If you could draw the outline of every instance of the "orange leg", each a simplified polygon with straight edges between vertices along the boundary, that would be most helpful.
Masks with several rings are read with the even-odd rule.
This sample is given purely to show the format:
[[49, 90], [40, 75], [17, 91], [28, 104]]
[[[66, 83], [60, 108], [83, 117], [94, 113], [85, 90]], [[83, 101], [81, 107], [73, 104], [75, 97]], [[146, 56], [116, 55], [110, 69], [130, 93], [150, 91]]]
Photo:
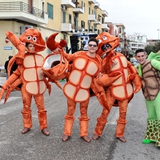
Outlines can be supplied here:
[[31, 95], [27, 93], [24, 86], [23, 85], [21, 89], [22, 93], [23, 106], [23, 110], [21, 112], [23, 116], [23, 122], [24, 128], [31, 128], [32, 127], [32, 123], [31, 108], [30, 110], [31, 103], [32, 95]]
[[128, 103], [128, 99], [126, 100], [120, 101], [118, 102], [119, 106], [119, 119], [117, 120], [116, 135], [115, 133], [116, 137], [123, 137], [124, 136], [125, 128], [127, 122], [126, 119], [126, 115]]
[[81, 117], [79, 117], [80, 131], [80, 137], [84, 136], [88, 136], [88, 123], [89, 119], [87, 113], [88, 106], [89, 100], [88, 100], [84, 102], [81, 102], [80, 105], [80, 109]]
[[35, 101], [38, 109], [38, 117], [41, 131], [42, 130], [44, 130], [42, 129], [47, 128], [47, 111], [45, 110], [44, 103], [44, 98], [43, 94], [39, 95], [34, 96]]
[[105, 126], [107, 122], [107, 118], [110, 112], [111, 108], [113, 105], [115, 100], [110, 93], [110, 92], [109, 88], [106, 93], [106, 97], [107, 99], [105, 107], [104, 106], [101, 114], [99, 118], [97, 118], [97, 123], [95, 128], [94, 133], [95, 134], [99, 136], [101, 136]]
[[76, 102], [73, 101], [69, 99], [67, 99], [68, 111], [65, 117], [64, 131], [64, 135], [71, 136], [73, 124], [74, 122], [75, 117], [74, 119], [74, 114], [76, 106]]

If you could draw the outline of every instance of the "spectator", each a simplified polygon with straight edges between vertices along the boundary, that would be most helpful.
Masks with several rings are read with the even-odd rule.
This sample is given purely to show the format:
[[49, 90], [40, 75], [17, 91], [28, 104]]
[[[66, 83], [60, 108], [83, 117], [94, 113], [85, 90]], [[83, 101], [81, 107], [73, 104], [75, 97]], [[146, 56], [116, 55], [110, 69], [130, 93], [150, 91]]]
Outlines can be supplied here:
[[9, 56], [7, 61], [6, 61], [4, 65], [6, 72], [6, 79], [8, 79], [8, 66], [10, 59], [14, 56]]

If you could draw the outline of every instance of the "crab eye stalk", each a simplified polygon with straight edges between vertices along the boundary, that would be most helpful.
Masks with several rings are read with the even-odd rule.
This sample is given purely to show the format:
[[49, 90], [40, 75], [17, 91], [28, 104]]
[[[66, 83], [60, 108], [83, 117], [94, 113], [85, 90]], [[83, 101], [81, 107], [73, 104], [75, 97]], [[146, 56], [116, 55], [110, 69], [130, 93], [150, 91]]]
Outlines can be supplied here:
[[105, 36], [103, 36], [103, 40], [107, 40], [107, 37]]
[[102, 42], [101, 39], [96, 40], [98, 41], [98, 45], [99, 44]]
[[32, 38], [35, 43], [37, 40], [37, 39], [38, 38], [34, 37]]
[[28, 35], [27, 40], [31, 40], [31, 36], [29, 36]]

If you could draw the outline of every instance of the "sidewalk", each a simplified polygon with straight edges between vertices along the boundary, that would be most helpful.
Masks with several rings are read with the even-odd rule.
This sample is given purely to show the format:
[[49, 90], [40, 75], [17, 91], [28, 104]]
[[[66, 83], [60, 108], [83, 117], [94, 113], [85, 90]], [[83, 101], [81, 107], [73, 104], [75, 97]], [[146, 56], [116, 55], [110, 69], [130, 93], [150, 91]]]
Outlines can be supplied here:
[[6, 79], [6, 77], [1, 77], [0, 75], [0, 84], [1, 86], [5, 83]]

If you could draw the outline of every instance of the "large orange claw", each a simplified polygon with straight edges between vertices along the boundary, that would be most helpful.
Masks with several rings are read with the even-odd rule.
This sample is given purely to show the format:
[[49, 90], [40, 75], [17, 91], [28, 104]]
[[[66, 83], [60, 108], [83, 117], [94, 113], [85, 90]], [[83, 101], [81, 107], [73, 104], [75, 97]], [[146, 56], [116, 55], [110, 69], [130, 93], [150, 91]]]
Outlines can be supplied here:
[[134, 80], [133, 78], [134, 85], [135, 83], [135, 88], [134, 93], [137, 93], [141, 88], [142, 84], [141, 79], [138, 74], [136, 74]]
[[137, 73], [133, 73], [132, 75], [131, 73], [128, 77], [128, 81], [131, 81], [135, 78], [136, 74]]
[[53, 34], [47, 39], [46, 43], [48, 48], [52, 51], [53, 51], [58, 48], [62, 48], [66, 46], [67, 44], [67, 43], [63, 38], [60, 42], [56, 42], [55, 39], [58, 34], [59, 33], [55, 33]]
[[114, 77], [119, 76], [119, 78], [122, 74], [122, 73], [118, 71], [116, 72], [116, 71], [108, 74], [109, 77]]
[[117, 72], [113, 73], [112, 73], [108, 75], [109, 74], [104, 74], [100, 79], [99, 77], [98, 83], [101, 85], [107, 87], [105, 86], [109, 86], [119, 78], [122, 74], [123, 73]]
[[11, 87], [6, 91], [5, 100], [4, 98], [4, 103], [6, 103], [8, 99], [10, 94], [13, 90], [13, 88]]
[[55, 83], [62, 91], [62, 88], [59, 82], [60, 81], [56, 81], [52, 82]]
[[8, 99], [11, 92], [15, 89], [21, 90], [19, 89], [18, 89], [17, 85], [18, 87], [21, 83], [22, 85], [22, 83], [21, 79], [18, 79], [12, 83], [7, 89], [4, 101], [5, 104]]
[[25, 46], [16, 35], [11, 32], [7, 31], [9, 32], [6, 32], [7, 39], [9, 39], [12, 44], [17, 48], [18, 52], [15, 56], [20, 58], [24, 59], [25, 52], [26, 48]]

